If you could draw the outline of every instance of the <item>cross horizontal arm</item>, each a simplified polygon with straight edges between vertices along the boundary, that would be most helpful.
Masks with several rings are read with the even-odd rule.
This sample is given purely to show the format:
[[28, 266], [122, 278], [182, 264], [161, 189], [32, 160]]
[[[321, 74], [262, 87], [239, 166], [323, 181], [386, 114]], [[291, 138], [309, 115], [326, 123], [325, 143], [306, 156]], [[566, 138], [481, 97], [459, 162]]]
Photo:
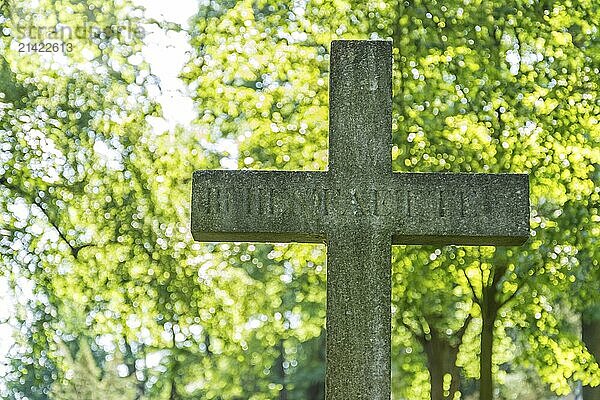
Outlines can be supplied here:
[[393, 173], [392, 185], [395, 194], [393, 219], [392, 244], [444, 244], [467, 245], [521, 245], [529, 238], [529, 183], [527, 174], [481, 174], [459, 173]]
[[321, 172], [251, 171], [212, 170], [214, 171], [196, 171], [193, 176], [192, 193], [192, 236], [198, 241], [291, 242], [323, 243], [325, 239], [325, 231], [323, 220], [318, 214], [318, 203], [315, 197], [321, 187], [325, 187], [326, 174]]

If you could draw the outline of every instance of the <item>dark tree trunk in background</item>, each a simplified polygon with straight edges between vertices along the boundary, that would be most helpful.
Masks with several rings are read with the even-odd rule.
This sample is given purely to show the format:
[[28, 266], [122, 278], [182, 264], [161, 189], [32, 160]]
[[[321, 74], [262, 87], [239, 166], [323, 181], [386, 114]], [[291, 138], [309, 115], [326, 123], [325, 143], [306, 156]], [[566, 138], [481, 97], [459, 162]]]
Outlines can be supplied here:
[[172, 341], [171, 342], [171, 362], [170, 381], [170, 385], [169, 400], [178, 400], [179, 397], [177, 393], [176, 377], [176, 373], [179, 369], [179, 362], [177, 361], [176, 352], [177, 352], [176, 341], [175, 322], [173, 322], [171, 326]]
[[275, 366], [279, 380], [279, 382], [282, 386], [282, 389], [280, 390], [278, 400], [287, 400], [288, 396], [286, 384], [286, 371], [284, 365], [285, 359], [286, 361], [285, 354], [284, 341], [280, 340], [277, 347], [279, 352], [279, 356], [276, 360], [276, 364]]
[[[600, 363], [600, 305], [596, 305], [588, 308], [582, 314], [582, 339], [588, 350], [595, 358], [596, 362]], [[583, 400], [600, 400], [600, 386], [593, 387], [587, 386], [583, 386]]]
[[[415, 337], [419, 342], [423, 348], [427, 358], [427, 366], [430, 376], [430, 384], [431, 388], [430, 395], [431, 400], [450, 400], [454, 399], [454, 394], [460, 390], [460, 369], [456, 365], [457, 357], [462, 339], [472, 319], [470, 314], [460, 329], [451, 337], [440, 333], [430, 325], [430, 335], [414, 332], [408, 325], [404, 325]], [[451, 377], [451, 381], [448, 390], [444, 390], [444, 378], [448, 373]]]
[[480, 400], [493, 400], [493, 388], [492, 365], [493, 343], [494, 317], [490, 316], [483, 317], [481, 337], [480, 372]]
[[[309, 356], [310, 360], [310, 364], [307, 365], [310, 370], [315, 371], [318, 364], [322, 369], [322, 373], [314, 373], [311, 379], [311, 384], [304, 390], [305, 395], [302, 399], [309, 400], [323, 400], [325, 397], [325, 369], [326, 359], [325, 336], [325, 330], [323, 330], [318, 338], [310, 339], [310, 350], [307, 351], [312, 355]], [[305, 343], [306, 346], [309, 343]]]
[[502, 274], [497, 269], [494, 273], [494, 277], [491, 285], [483, 287], [480, 307], [481, 309], [482, 327], [480, 343], [480, 375], [479, 400], [493, 400], [493, 393], [494, 389], [492, 369], [493, 344], [494, 338], [494, 325], [497, 318], [500, 305], [497, 298], [497, 282]]
[[324, 390], [324, 381], [320, 381], [322, 382], [316, 382], [310, 385], [308, 389], [306, 391], [306, 400], [323, 400], [325, 395]]
[[169, 400], [177, 400], [177, 391], [176, 386], [175, 377], [174, 374], [171, 378], [171, 382], [170, 391]]
[[[454, 347], [450, 345], [447, 340], [432, 335], [432, 339], [427, 341], [424, 347], [427, 357], [427, 366], [430, 376], [431, 391], [430, 396], [431, 400], [449, 400], [454, 398], [454, 393], [458, 388], [460, 377], [460, 372], [456, 365], [456, 360], [459, 346]], [[452, 386], [444, 394], [444, 376], [450, 373]]]

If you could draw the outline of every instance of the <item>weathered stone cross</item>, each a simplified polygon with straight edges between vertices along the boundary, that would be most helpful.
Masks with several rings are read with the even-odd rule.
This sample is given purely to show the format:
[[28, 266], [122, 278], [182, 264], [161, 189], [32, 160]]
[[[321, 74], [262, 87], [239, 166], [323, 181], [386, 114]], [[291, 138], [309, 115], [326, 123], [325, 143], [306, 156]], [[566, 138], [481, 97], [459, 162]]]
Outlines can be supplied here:
[[329, 170], [324, 172], [246, 171], [196, 171], [193, 176], [192, 203], [192, 235], [198, 241], [238, 241], [327, 243], [326, 400], [390, 400], [391, 272], [391, 244], [517, 245], [526, 241], [529, 233], [529, 199], [528, 176], [515, 174], [401, 173], [392, 173], [391, 156], [392, 47], [390, 41], [333, 41], [331, 48], [330, 75]]

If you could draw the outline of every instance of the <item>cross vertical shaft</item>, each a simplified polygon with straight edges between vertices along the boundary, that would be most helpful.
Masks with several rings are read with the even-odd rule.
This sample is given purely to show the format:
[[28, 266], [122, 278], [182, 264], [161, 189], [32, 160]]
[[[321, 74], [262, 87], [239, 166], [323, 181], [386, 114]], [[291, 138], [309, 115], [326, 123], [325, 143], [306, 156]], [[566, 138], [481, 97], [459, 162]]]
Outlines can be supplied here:
[[[340, 226], [340, 228], [328, 236], [327, 259], [327, 304], [326, 339], [327, 353], [326, 400], [389, 400], [391, 391], [390, 387], [391, 363], [391, 308], [391, 239], [389, 233], [373, 230], [368, 226], [352, 226]], [[389, 242], [388, 246], [380, 245]]]
[[[391, 232], [376, 218], [349, 218], [346, 222], [331, 229], [327, 236], [327, 353], [326, 400], [390, 400], [391, 274]], [[334, 185], [342, 191], [359, 187], [374, 188], [392, 177], [391, 158], [391, 42], [377, 41], [338, 41], [332, 43], [331, 55], [330, 88], [329, 173]], [[365, 201], [357, 196], [351, 201]]]
[[329, 116], [329, 171], [337, 178], [350, 178], [353, 183], [362, 177], [373, 182], [374, 178], [392, 174], [391, 157], [391, 129], [392, 83], [391, 68], [392, 56], [391, 52], [392, 44], [388, 41], [333, 41], [331, 50], [329, 92], [330, 111]]

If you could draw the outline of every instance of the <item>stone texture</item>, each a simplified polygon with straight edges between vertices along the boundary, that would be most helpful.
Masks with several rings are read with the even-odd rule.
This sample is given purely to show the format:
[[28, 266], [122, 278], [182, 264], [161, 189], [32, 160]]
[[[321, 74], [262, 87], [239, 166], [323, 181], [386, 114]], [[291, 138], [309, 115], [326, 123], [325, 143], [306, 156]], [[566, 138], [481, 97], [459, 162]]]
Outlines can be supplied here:
[[198, 241], [304, 242], [327, 244], [327, 361], [326, 400], [390, 400], [391, 244], [517, 245], [526, 241], [529, 234], [529, 198], [528, 175], [513, 174], [391, 173], [391, 41], [333, 41], [331, 52], [330, 94], [329, 170], [325, 172], [239, 171], [198, 171], [194, 173], [192, 195], [192, 235]]
[[325, 243], [329, 234], [345, 226], [369, 225], [372, 229], [388, 232], [393, 244], [420, 244], [511, 245], [521, 244], [528, 237], [528, 176], [518, 174], [397, 173], [379, 174], [369, 182], [360, 177], [341, 178], [332, 171], [324, 172], [242, 171], [196, 171], [193, 178], [192, 215], [192, 232], [195, 239], [201, 241], [232, 241]]

